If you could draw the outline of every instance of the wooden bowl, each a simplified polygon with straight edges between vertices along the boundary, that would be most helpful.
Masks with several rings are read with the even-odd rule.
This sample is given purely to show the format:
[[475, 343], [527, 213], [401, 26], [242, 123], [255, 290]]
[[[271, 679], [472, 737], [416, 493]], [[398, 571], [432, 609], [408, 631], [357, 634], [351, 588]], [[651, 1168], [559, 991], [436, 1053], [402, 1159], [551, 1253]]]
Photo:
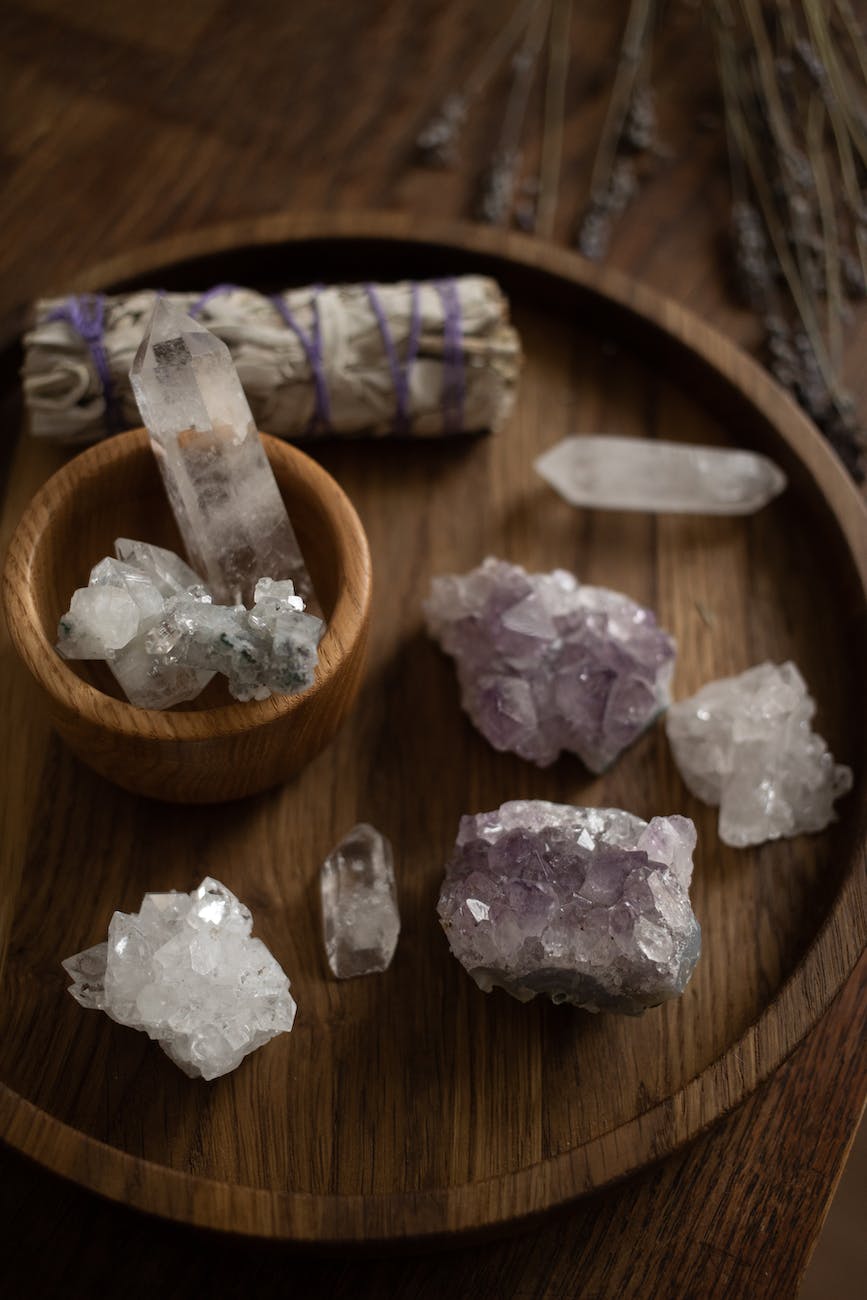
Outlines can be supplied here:
[[145, 429], [136, 429], [89, 448], [52, 476], [34, 497], [17, 526], [8, 551], [3, 580], [4, 602], [12, 643], [46, 696], [53, 726], [79, 758], [106, 778], [133, 792], [175, 802], [210, 803], [241, 797], [279, 784], [305, 765], [334, 735], [349, 710], [360, 686], [371, 600], [371, 564], [366, 534], [350, 501], [330, 475], [305, 454], [275, 438], [262, 435], [268, 456], [291, 516], [327, 623], [314, 685], [302, 694], [208, 707], [213, 691], [181, 709], [162, 712], [137, 708], [126, 702], [104, 664], [64, 661], [54, 650], [58, 621], [76, 587], [86, 586], [91, 566], [112, 552], [116, 536], [127, 536], [182, 550]]

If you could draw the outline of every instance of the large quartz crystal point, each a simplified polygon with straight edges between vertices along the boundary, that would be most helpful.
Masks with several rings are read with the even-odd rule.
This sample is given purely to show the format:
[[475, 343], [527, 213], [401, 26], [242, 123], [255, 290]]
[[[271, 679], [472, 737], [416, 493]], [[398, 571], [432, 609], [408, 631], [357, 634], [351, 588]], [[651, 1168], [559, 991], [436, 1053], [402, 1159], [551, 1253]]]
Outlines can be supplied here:
[[772, 461], [756, 453], [647, 439], [584, 434], [565, 438], [535, 460], [535, 470], [571, 504], [581, 507], [672, 513], [737, 515], [754, 513], [782, 492], [787, 482], [785, 475]]
[[708, 683], [689, 699], [671, 705], [665, 726], [680, 774], [691, 791], [709, 804], [719, 805], [719, 837], [726, 843], [738, 848], [824, 829], [835, 817], [833, 802], [852, 787], [852, 771], [836, 763], [824, 740], [810, 726], [816, 706], [797, 667], [791, 661], [778, 665], [766, 662], [737, 676]]
[[107, 941], [66, 960], [61, 964], [74, 981], [68, 992], [83, 1006], [102, 1010], [119, 1023], [145, 1031], [187, 1075], [211, 1080], [234, 1070], [244, 1057], [280, 1033], [291, 1031], [296, 1011], [287, 976], [261, 940], [251, 937], [252, 915], [226, 887], [210, 877], [189, 894], [175, 892], [145, 895], [139, 913], [113, 913]]
[[354, 827], [329, 854], [321, 867], [320, 882], [325, 947], [329, 966], [336, 977], [342, 979], [386, 970], [390, 964], [397, 944], [400, 928], [392, 850], [389, 841], [371, 825], [363, 823]]
[[463, 817], [439, 898], [438, 913], [453, 953], [485, 993], [498, 985], [522, 1002], [541, 994], [594, 1012], [613, 1011], [634, 1015], [682, 993], [699, 958], [701, 934], [688, 897], [696, 835], [692, 821], [680, 816], [654, 818], [649, 824], [626, 811], [566, 806], [542, 801], [511, 801], [493, 812]]
[[676, 647], [671, 637], [659, 626], [652, 611], [613, 590], [582, 585], [566, 570], [532, 575], [519, 566], [491, 558], [467, 574], [435, 577], [424, 608], [429, 632], [455, 660], [464, 708], [480, 731], [497, 750], [510, 751], [543, 767], [552, 764], [563, 749], [576, 753], [593, 772], [602, 772], [645, 730], [667, 705]]
[[141, 415], [148, 429], [167, 492], [191, 562], [204, 577], [218, 603], [248, 603], [259, 578], [292, 579], [303, 597], [311, 595], [311, 586], [297, 540], [226, 345], [203, 326], [159, 298], [129, 374]]

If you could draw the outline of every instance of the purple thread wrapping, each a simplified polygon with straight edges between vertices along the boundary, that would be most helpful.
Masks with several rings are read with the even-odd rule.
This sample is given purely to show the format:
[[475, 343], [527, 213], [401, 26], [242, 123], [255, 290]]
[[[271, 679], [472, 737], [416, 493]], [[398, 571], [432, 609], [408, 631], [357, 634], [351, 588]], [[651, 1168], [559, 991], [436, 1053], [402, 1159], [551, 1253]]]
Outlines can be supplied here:
[[444, 316], [444, 342], [442, 404], [445, 428], [448, 433], [460, 433], [463, 429], [464, 405], [465, 395], [461, 308], [457, 284], [453, 277], [436, 281], [436, 287], [442, 301]]
[[117, 399], [103, 339], [105, 316], [105, 295], [101, 294], [70, 295], [63, 305], [48, 315], [47, 321], [64, 321], [78, 333], [88, 348], [102, 388], [105, 407], [106, 423], [110, 434], [118, 432], [121, 427]]
[[313, 376], [315, 395], [315, 404], [313, 416], [307, 430], [308, 434], [319, 433], [326, 434], [330, 432], [330, 404], [326, 380], [324, 372], [318, 299], [323, 286], [315, 285], [313, 292], [313, 328], [310, 335], [300, 325], [282, 295], [273, 295], [272, 301], [286, 323], [296, 334], [302, 346]]
[[411, 368], [416, 359], [420, 337], [420, 318], [418, 285], [414, 280], [411, 284], [411, 303], [410, 326], [406, 355], [402, 365], [398, 359], [396, 347], [382, 306], [373, 284], [365, 283], [364, 287], [379, 328], [390, 370], [396, 399], [395, 431], [402, 434], [409, 432], [409, 401], [410, 397], [409, 378]]
[[212, 298], [237, 290], [241, 287], [230, 283], [223, 283], [215, 286], [205, 291], [189, 310], [189, 315], [195, 318], [203, 309]]

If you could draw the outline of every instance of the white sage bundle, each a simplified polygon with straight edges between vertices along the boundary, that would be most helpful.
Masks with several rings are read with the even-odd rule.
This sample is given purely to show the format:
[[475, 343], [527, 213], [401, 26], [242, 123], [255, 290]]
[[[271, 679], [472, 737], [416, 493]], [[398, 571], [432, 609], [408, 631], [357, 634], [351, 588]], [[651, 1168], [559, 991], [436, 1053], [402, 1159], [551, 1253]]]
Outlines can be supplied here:
[[[513, 407], [521, 356], [520, 339], [509, 321], [508, 303], [495, 281], [480, 275], [441, 280], [292, 289], [272, 296], [234, 285], [220, 285], [204, 293], [170, 293], [169, 300], [201, 321], [227, 344], [259, 428], [282, 437], [397, 434], [424, 437], [499, 429]], [[121, 296], [83, 295], [38, 301], [35, 326], [24, 337], [23, 387], [33, 436], [61, 442], [88, 442], [141, 423], [127, 376], [159, 290], [145, 290]]]

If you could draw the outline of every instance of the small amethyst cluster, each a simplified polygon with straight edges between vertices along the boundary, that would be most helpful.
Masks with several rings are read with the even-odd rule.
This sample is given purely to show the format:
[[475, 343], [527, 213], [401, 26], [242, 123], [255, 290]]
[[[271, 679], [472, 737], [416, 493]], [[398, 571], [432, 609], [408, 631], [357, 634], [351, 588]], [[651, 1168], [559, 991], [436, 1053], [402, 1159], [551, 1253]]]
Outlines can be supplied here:
[[545, 768], [564, 750], [575, 752], [594, 773], [606, 770], [670, 702], [669, 687], [676, 652], [673, 640], [657, 623], [654, 613], [617, 592], [581, 584], [566, 570], [532, 575], [519, 566], [491, 558], [469, 573], [434, 578], [425, 608], [428, 631], [456, 661], [464, 708], [483, 735], [497, 750], [513, 752]]
[[453, 953], [484, 992], [498, 985], [523, 1002], [540, 993], [594, 1012], [609, 1011], [635, 1014], [682, 993], [698, 960], [702, 935], [688, 898], [696, 836], [693, 822], [680, 816], [654, 818], [650, 823], [619, 809], [580, 808], [539, 801], [512, 801], [489, 813], [463, 817], [439, 899], [438, 912]]

